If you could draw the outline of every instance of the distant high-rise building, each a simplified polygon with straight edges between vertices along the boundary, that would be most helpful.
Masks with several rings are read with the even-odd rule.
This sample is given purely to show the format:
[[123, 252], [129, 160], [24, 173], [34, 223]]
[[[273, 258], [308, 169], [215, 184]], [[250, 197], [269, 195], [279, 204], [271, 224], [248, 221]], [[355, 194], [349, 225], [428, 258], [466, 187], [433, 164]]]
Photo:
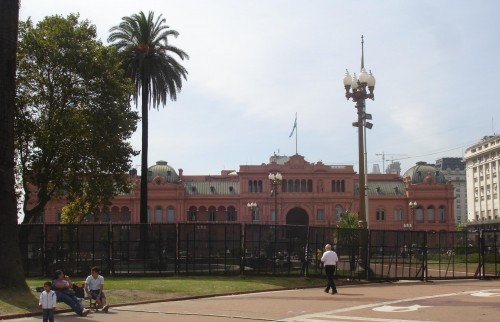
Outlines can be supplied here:
[[392, 162], [387, 166], [385, 174], [395, 174], [400, 175], [401, 173], [401, 163], [397, 161], [393, 161], [395, 162]]
[[375, 174], [380, 174], [381, 172], [380, 173], [380, 168], [379, 164], [374, 164], [372, 169], [372, 173]]
[[500, 221], [499, 214], [499, 196], [498, 192], [500, 159], [500, 135], [486, 136], [476, 144], [466, 149], [464, 158], [466, 165], [467, 188], [468, 194], [468, 219], [474, 221], [480, 221], [486, 224]]
[[455, 197], [454, 206], [455, 222], [458, 224], [467, 222], [467, 189], [466, 178], [465, 163], [461, 157], [447, 157], [436, 160], [436, 168], [442, 171], [447, 181], [449, 181], [453, 184]]

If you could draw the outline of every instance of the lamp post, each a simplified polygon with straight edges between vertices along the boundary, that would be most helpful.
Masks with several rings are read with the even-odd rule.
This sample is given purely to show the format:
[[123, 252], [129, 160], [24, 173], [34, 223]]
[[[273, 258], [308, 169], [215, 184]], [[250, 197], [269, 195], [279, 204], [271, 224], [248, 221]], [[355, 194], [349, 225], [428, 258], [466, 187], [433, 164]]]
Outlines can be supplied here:
[[258, 207], [257, 203], [253, 202], [249, 202], [247, 205], [247, 206], [251, 212], [252, 220], [253, 221], [257, 220], [256, 219], [256, 215], [255, 212]]
[[[409, 229], [413, 229], [415, 221], [415, 210], [418, 206], [417, 202], [415, 201], [410, 201], [409, 204], [411, 220], [412, 221], [404, 225], [408, 225]], [[410, 221], [410, 217], [409, 220], [407, 221]]]
[[366, 128], [371, 129], [374, 125], [366, 120], [372, 120], [371, 114], [366, 114], [366, 107], [365, 103], [366, 99], [374, 100], [375, 79], [371, 72], [368, 74], [364, 66], [364, 38], [362, 35], [361, 40], [362, 47], [361, 64], [361, 70], [358, 78], [355, 72], [352, 77], [346, 69], [346, 72], [343, 81], [346, 92], [345, 95], [348, 100], [352, 99], [356, 106], [358, 119], [352, 125], [358, 128], [358, 142], [359, 164], [359, 220], [363, 223], [364, 229], [369, 227], [367, 212], [367, 206], [368, 202], [367, 197], [366, 158]]
[[268, 177], [270, 181], [272, 190], [271, 191], [271, 196], [274, 196], [274, 208], [275, 220], [274, 220], [277, 225], [278, 221], [278, 205], [277, 200], [278, 192], [278, 188], [281, 182], [282, 178], [282, 177], [281, 173], [277, 172], [273, 173], [270, 173]]

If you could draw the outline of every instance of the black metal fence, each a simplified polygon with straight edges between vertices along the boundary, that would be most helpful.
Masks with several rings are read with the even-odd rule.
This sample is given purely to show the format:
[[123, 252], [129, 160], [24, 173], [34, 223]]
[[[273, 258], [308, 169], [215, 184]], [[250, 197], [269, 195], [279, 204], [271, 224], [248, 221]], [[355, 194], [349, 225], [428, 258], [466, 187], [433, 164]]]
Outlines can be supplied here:
[[99, 266], [105, 274], [114, 275], [233, 274], [308, 275], [322, 274], [321, 257], [324, 245], [328, 243], [333, 245], [339, 256], [336, 274], [340, 277], [348, 278], [378, 280], [418, 279], [500, 278], [500, 231], [452, 232], [397, 231], [342, 229], [327, 227], [276, 225], [200, 223], [182, 223], [177, 224], [143, 224], [19, 225], [19, 231], [21, 252], [26, 276], [49, 276], [58, 268], [74, 275], [86, 276], [92, 266]]

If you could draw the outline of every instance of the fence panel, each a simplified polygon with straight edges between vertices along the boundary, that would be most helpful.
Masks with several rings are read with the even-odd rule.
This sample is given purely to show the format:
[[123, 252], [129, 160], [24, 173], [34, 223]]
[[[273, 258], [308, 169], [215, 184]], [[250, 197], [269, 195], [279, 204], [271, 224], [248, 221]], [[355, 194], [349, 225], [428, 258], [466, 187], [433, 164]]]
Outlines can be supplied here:
[[484, 263], [483, 276], [487, 278], [500, 278], [500, 232], [496, 230], [489, 230], [487, 231], [483, 231], [484, 245]]
[[468, 278], [473, 278], [478, 276], [479, 261], [480, 257], [478, 251], [478, 238], [477, 233], [463, 231], [455, 232], [449, 232], [441, 231], [439, 232], [429, 232], [427, 236], [428, 242], [428, 252], [427, 257], [428, 275], [428, 279]]
[[385, 231], [375, 230], [283, 225], [196, 223], [176, 224], [84, 224], [80, 225], [36, 224], [19, 226], [20, 251], [26, 276], [51, 276], [56, 269], [61, 269], [70, 275], [87, 276], [91, 266], [99, 266], [104, 274], [121, 275], [216, 274], [318, 275], [323, 273], [320, 260], [326, 243], [330, 243], [339, 255], [336, 276], [346, 278], [365, 278], [373, 280], [425, 279], [474, 278], [500, 278], [500, 243], [499, 232], [495, 230], [468, 232]]
[[66, 273], [77, 276], [83, 277], [88, 275], [92, 266], [99, 266], [104, 273], [109, 272], [110, 238], [108, 225], [94, 224], [85, 224], [81, 225], [45, 225], [45, 235], [46, 239], [45, 258], [46, 265], [45, 270], [47, 275], [51, 276], [56, 269], [61, 269]]
[[176, 240], [177, 236], [175, 224], [132, 224], [130, 225], [112, 225], [112, 256], [110, 260], [113, 274], [117, 275], [138, 274], [159, 275], [174, 274], [176, 266]]
[[44, 236], [45, 236], [42, 225], [34, 224], [28, 225], [19, 225], [19, 239], [21, 254], [21, 258], [25, 275], [26, 276], [40, 276], [45, 274], [44, 266], [46, 267], [44, 252], [45, 248], [44, 243]]
[[419, 279], [423, 279], [425, 275], [425, 232], [411, 231], [384, 231], [372, 230], [370, 233], [370, 267], [371, 271], [370, 279], [375, 280]]
[[233, 274], [240, 273], [241, 269], [241, 225], [237, 224], [193, 223], [179, 224], [178, 257], [178, 262], [177, 273], [190, 273], [207, 274], [216, 273]]

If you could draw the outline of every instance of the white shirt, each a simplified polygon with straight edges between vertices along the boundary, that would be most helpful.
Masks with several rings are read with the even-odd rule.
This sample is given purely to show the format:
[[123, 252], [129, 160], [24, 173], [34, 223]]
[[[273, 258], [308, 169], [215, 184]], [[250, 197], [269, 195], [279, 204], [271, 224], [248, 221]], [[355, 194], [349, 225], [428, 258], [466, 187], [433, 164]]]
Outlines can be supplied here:
[[44, 290], [40, 295], [39, 304], [40, 305], [41, 305], [43, 309], [51, 309], [56, 307], [57, 303], [57, 297], [55, 292], [51, 290], [48, 291], [48, 292]]
[[91, 275], [89, 275], [86, 279], [85, 283], [87, 286], [89, 290], [100, 290], [102, 284], [103, 286], [104, 284], [104, 280], [103, 276], [99, 275], [95, 278]]
[[336, 265], [336, 264], [338, 261], [338, 257], [336, 253], [334, 251], [330, 250], [331, 251], [325, 251], [322, 256], [321, 260], [324, 264], [325, 266], [328, 265]]

